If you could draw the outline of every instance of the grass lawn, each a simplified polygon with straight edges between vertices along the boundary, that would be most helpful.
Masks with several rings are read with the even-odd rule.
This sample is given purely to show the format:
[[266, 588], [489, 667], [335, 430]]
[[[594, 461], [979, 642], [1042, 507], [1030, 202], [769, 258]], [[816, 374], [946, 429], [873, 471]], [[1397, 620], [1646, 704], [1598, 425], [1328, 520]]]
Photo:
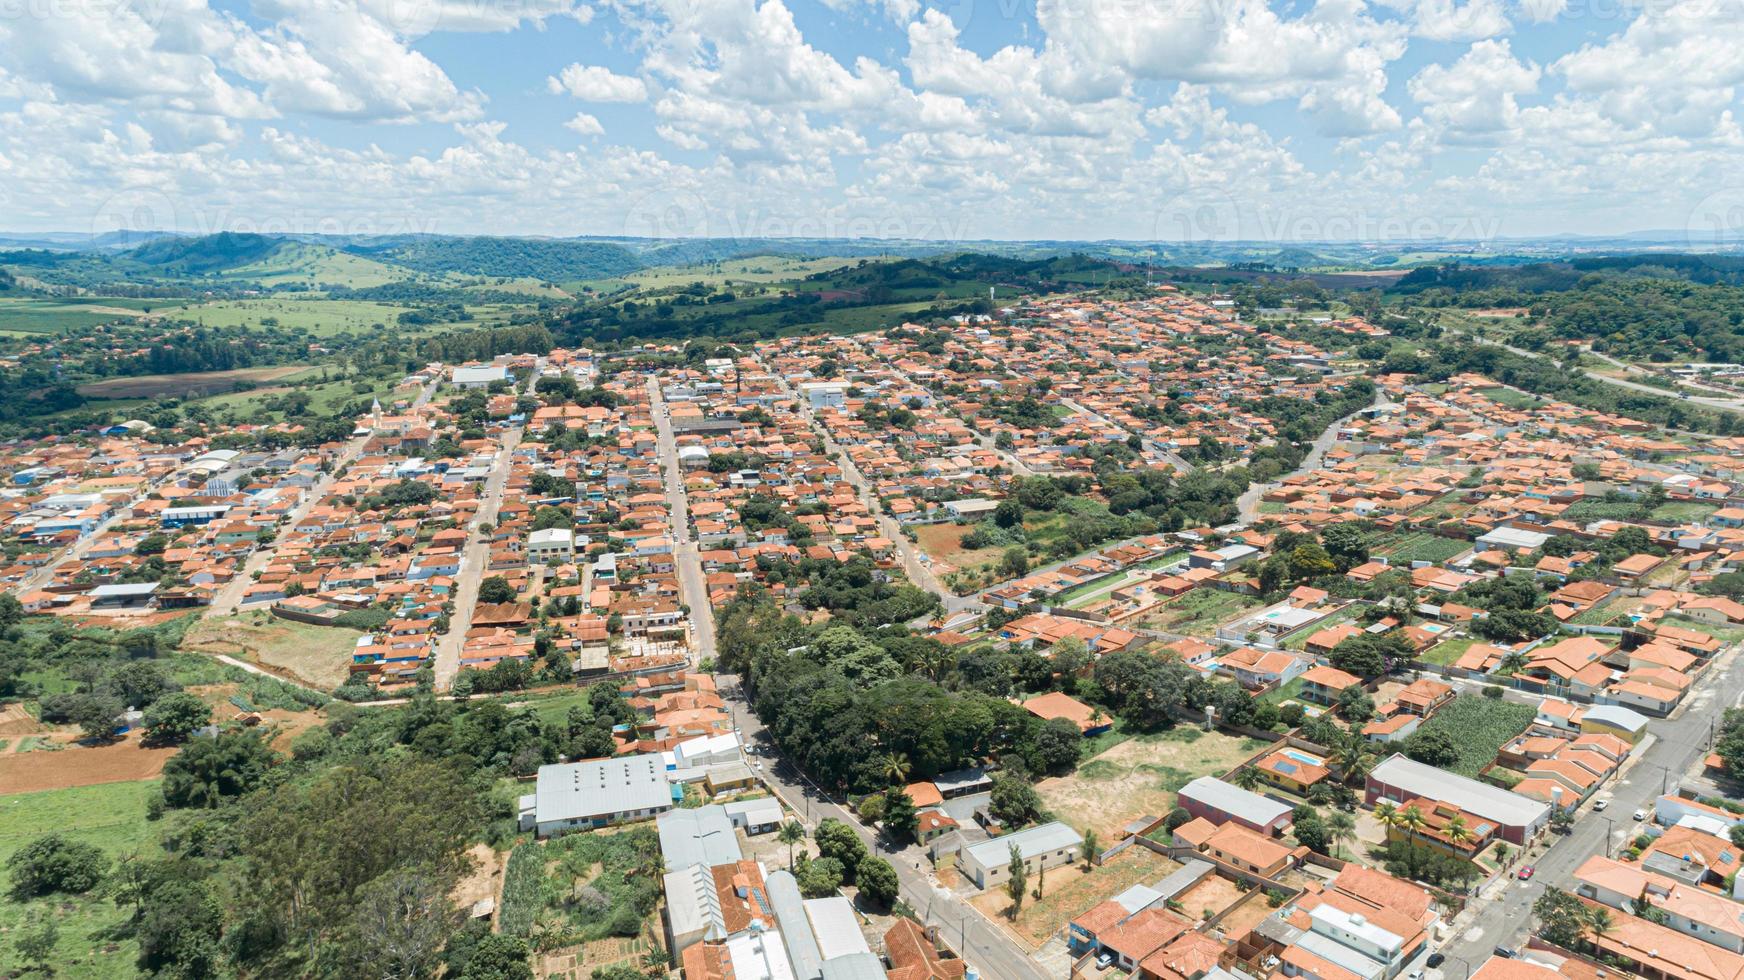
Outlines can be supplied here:
[[[54, 831], [97, 846], [112, 858], [136, 851], [149, 853], [161, 825], [144, 820], [146, 799], [157, 790], [157, 780], [117, 783], [0, 797], [0, 864], [34, 838]], [[53, 895], [20, 902], [7, 898], [0, 901], [0, 928], [8, 937], [0, 946], [0, 973], [10, 976], [22, 974], [25, 965], [15, 953], [15, 937], [23, 931], [35, 931], [51, 917], [57, 924], [59, 937], [53, 962], [53, 975], [60, 978], [115, 978], [136, 976], [137, 943], [111, 934], [129, 915], [106, 897], [93, 892], [82, 896]]]
[[1301, 692], [1305, 682], [1298, 676], [1290, 680], [1263, 695], [1260, 699], [1263, 703], [1279, 705], [1291, 700], [1301, 700]]
[[1449, 736], [1458, 752], [1458, 759], [1448, 770], [1469, 777], [1476, 777], [1481, 769], [1493, 762], [1500, 747], [1526, 729], [1537, 713], [1532, 706], [1473, 695], [1461, 695], [1438, 710], [1419, 728], [1421, 732], [1441, 731]]
[[1497, 403], [1507, 407], [1517, 409], [1529, 407], [1542, 403], [1541, 399], [1527, 393], [1509, 388], [1498, 387], [1480, 390], [1479, 394]]
[[1704, 521], [1720, 508], [1714, 505], [1691, 501], [1675, 501], [1662, 504], [1650, 512], [1648, 516], [1651, 520], [1680, 523]]
[[1468, 635], [1446, 640], [1433, 646], [1421, 655], [1421, 659], [1426, 662], [1446, 666], [1454, 664], [1473, 645], [1479, 641], [1477, 637]]
[[349, 673], [352, 650], [361, 631], [338, 627], [319, 626], [274, 618], [258, 612], [216, 620], [204, 621], [189, 632], [183, 644], [189, 649], [230, 655], [281, 671], [320, 689], [329, 690], [344, 683]]
[[1676, 615], [1670, 615], [1661, 619], [1664, 624], [1705, 633], [1718, 639], [1727, 644], [1735, 643], [1744, 639], [1744, 626], [1736, 625], [1720, 625]]

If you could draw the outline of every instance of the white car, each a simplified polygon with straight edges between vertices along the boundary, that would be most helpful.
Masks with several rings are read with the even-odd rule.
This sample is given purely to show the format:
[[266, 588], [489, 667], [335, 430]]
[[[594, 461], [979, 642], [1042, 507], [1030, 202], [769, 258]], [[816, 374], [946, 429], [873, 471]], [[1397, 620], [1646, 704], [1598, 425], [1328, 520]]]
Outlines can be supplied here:
[[1595, 801], [1593, 809], [1597, 812], [1602, 812], [1607, 808], [1609, 800], [1605, 799], [1600, 799]]
[[1641, 809], [1637, 809], [1632, 816], [1635, 821], [1645, 821], [1647, 818], [1647, 811]]

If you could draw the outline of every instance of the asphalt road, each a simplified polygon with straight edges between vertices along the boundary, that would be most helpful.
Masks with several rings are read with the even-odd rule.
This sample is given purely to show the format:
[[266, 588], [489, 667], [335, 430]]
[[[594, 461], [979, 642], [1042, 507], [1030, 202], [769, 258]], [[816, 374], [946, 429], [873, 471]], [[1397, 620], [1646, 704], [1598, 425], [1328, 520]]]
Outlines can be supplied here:
[[1533, 925], [1530, 906], [1550, 886], [1572, 890], [1574, 870], [1591, 855], [1608, 853], [1614, 856], [1638, 830], [1631, 816], [1637, 809], [1649, 810], [1654, 800], [1699, 764], [1709, 750], [1711, 730], [1723, 709], [1735, 705], [1744, 695], [1744, 673], [1736, 648], [1722, 657], [1678, 716], [1649, 723], [1654, 740], [1617, 783], [1598, 790], [1594, 799], [1610, 799], [1605, 813], [1594, 812], [1590, 802], [1579, 811], [1571, 834], [1549, 834], [1543, 843], [1516, 860], [1515, 868], [1529, 864], [1536, 870], [1529, 882], [1510, 877], [1491, 885], [1475, 902], [1478, 914], [1442, 947], [1449, 960], [1439, 969], [1444, 977], [1457, 977], [1462, 966], [1475, 970], [1497, 946], [1521, 948]]
[[717, 689], [729, 707], [744, 745], [757, 748], [752, 760], [764, 766], [759, 775], [811, 827], [826, 818], [835, 818], [854, 828], [868, 847], [889, 860], [898, 874], [902, 898], [928, 926], [937, 926], [941, 939], [963, 957], [981, 976], [998, 980], [1056, 980], [1000, 929], [950, 889], [940, 886], [923, 851], [913, 846], [893, 850], [854, 816], [819, 790], [792, 764], [779, 759], [761, 724], [747, 704], [736, 675], [717, 674]]
[[833, 439], [824, 425], [817, 421], [808, 404], [779, 373], [770, 371], [785, 394], [792, 398], [800, 414], [820, 436], [827, 454], [839, 461], [848, 484], [855, 488], [864, 503], [879, 523], [882, 534], [893, 542], [904, 569], [910, 580], [938, 597], [943, 607], [943, 616], [948, 622], [983, 613], [989, 608], [977, 595], [959, 596], [940, 582], [927, 561], [923, 561], [920, 549], [903, 534], [897, 521], [883, 513], [873, 488], [848, 455]]
[[[523, 427], [514, 427], [502, 433], [499, 450], [493, 458], [481, 506], [469, 524], [460, 573], [456, 578], [458, 589], [453, 613], [449, 617], [449, 631], [438, 638], [433, 670], [435, 688], [441, 692], [450, 689], [458, 673], [466, 635], [476, 608], [479, 590], [486, 573], [490, 548], [484, 540], [482, 525], [494, 522], [501, 506], [511, 467], [510, 460], [523, 435]], [[530, 391], [540, 374], [544, 362], [540, 358], [526, 381], [525, 390]]]
[[[1300, 465], [1287, 476], [1292, 476], [1307, 473], [1319, 468], [1326, 453], [1336, 443], [1338, 430], [1362, 413], [1364, 409], [1341, 418], [1330, 424], [1314, 441]], [[1260, 498], [1264, 493], [1281, 484], [1282, 479], [1264, 484], [1253, 484], [1238, 499], [1237, 503], [1240, 521], [1245, 524], [1251, 524], [1257, 521]], [[1373, 407], [1390, 404], [1383, 393], [1377, 391]]]
[[676, 444], [668, 413], [656, 378], [651, 376], [648, 382], [651, 412], [657, 426], [657, 449], [670, 516], [674, 553], [681, 593], [687, 607], [692, 639], [693, 662], [713, 659], [716, 655], [714, 615], [700, 561], [698, 545], [692, 538], [684, 483], [677, 458]]

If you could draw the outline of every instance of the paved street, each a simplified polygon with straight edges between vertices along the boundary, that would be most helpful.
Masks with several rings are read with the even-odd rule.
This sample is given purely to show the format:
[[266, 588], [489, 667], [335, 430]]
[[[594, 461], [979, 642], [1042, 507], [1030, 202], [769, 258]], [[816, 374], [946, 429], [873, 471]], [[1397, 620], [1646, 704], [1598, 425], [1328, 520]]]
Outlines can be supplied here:
[[[1296, 469], [1285, 476], [1292, 476], [1307, 473], [1319, 468], [1325, 455], [1336, 442], [1338, 430], [1360, 415], [1364, 409], [1333, 421], [1311, 444], [1308, 453]], [[1261, 495], [1282, 483], [1281, 479], [1267, 484], [1253, 483], [1238, 499], [1239, 522], [1250, 525], [1258, 520]], [[1383, 393], [1377, 391], [1372, 408], [1392, 404]]]
[[1582, 809], [1570, 835], [1549, 834], [1547, 841], [1515, 863], [1533, 865], [1536, 873], [1529, 882], [1508, 878], [1494, 884], [1474, 901], [1476, 912], [1442, 948], [1449, 960], [1439, 970], [1444, 977], [1462, 977], [1461, 966], [1475, 970], [1496, 946], [1521, 947], [1533, 925], [1530, 906], [1548, 885], [1571, 890], [1573, 871], [1592, 854], [1608, 853], [1614, 856], [1639, 829], [1631, 816], [1636, 809], [1647, 810], [1666, 787], [1674, 787], [1709, 751], [1710, 730], [1723, 709], [1735, 705], [1744, 694], [1744, 673], [1736, 647], [1717, 663], [1712, 674], [1698, 682], [1700, 688], [1680, 715], [1649, 724], [1654, 741], [1630, 767], [1621, 782], [1601, 788], [1595, 797], [1611, 799], [1605, 813], [1593, 813], [1590, 803]]
[[648, 383], [652, 414], [657, 427], [658, 453], [670, 515], [674, 553], [683, 602], [688, 607], [692, 641], [693, 662], [712, 660], [716, 656], [714, 619], [696, 542], [692, 538], [683, 478], [678, 462], [676, 444], [667, 409], [656, 378], [651, 376]]
[[750, 710], [735, 675], [717, 674], [718, 691], [726, 701], [745, 745], [755, 747], [765, 769], [759, 774], [783, 800], [795, 809], [808, 828], [831, 816], [855, 828], [869, 848], [876, 848], [896, 869], [901, 885], [901, 897], [927, 925], [938, 927], [941, 938], [983, 976], [995, 980], [1057, 980], [1033, 960], [1014, 940], [951, 890], [939, 884], [923, 851], [913, 846], [893, 852], [884, 847], [884, 841], [860, 823], [856, 817], [821, 793], [794, 765], [778, 760], [760, 722]]
[[[1637, 392], [1671, 398], [1679, 398], [1675, 391], [1664, 388], [1582, 370], [1581, 374], [1603, 383]], [[1721, 394], [1716, 396], [1692, 396], [1682, 399], [1692, 404], [1734, 412], [1744, 413], [1744, 398]], [[1463, 329], [1444, 325], [1446, 332], [1464, 337], [1473, 341], [1501, 347], [1519, 356], [1537, 359], [1546, 359], [1546, 355], [1479, 337]], [[1643, 374], [1648, 373], [1637, 367], [1593, 352], [1597, 356], [1631, 373]], [[1722, 391], [1697, 382], [1685, 382], [1690, 387], [1713, 391]]]
[[771, 371], [784, 393], [791, 397], [799, 412], [819, 435], [827, 453], [841, 464], [845, 479], [854, 487], [864, 503], [879, 522], [881, 533], [893, 542], [904, 569], [910, 580], [938, 597], [942, 605], [944, 619], [953, 620], [966, 615], [977, 615], [986, 611], [988, 607], [977, 595], [959, 596], [939, 581], [919, 548], [904, 535], [898, 522], [884, 514], [872, 486], [845, 451], [831, 437], [826, 427], [817, 421], [807, 401], [778, 373]]
[[[458, 673], [465, 637], [476, 608], [479, 589], [486, 575], [490, 548], [484, 538], [483, 525], [494, 523], [502, 502], [510, 469], [510, 460], [523, 435], [523, 428], [518, 426], [503, 432], [499, 450], [493, 457], [482, 503], [469, 524], [460, 573], [457, 577], [455, 608], [449, 618], [450, 630], [438, 638], [433, 670], [435, 688], [441, 692], [450, 689]], [[544, 362], [539, 359], [525, 383], [525, 391], [532, 391]]]

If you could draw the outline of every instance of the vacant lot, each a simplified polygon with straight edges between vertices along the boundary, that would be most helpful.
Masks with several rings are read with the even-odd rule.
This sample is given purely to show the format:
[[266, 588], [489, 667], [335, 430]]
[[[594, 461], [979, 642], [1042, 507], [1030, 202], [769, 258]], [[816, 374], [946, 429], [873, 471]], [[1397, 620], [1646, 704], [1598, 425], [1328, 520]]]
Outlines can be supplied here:
[[[1179, 863], [1140, 846], [1128, 848], [1105, 864], [1086, 872], [1081, 863], [1049, 870], [1038, 880], [1033, 873], [1028, 880], [1028, 894], [1015, 922], [1009, 918], [1010, 900], [1002, 885], [982, 893], [971, 900], [976, 907], [1031, 949], [1038, 947], [1066, 926], [1073, 917], [1137, 884], [1154, 883], [1180, 867]], [[1038, 885], [1043, 893], [1040, 899], [1034, 898]]]
[[1124, 741], [1081, 764], [1075, 774], [1043, 780], [1036, 787], [1046, 807], [1059, 819], [1081, 832], [1094, 829], [1105, 847], [1117, 842], [1122, 826], [1142, 816], [1164, 817], [1175, 805], [1175, 792], [1198, 776], [1223, 774], [1254, 754], [1264, 742], [1181, 725], [1165, 732], [1143, 735]]
[[1142, 625], [1169, 631], [1206, 634], [1212, 633], [1219, 624], [1245, 610], [1255, 607], [1260, 603], [1259, 599], [1232, 592], [1206, 588], [1199, 588], [1170, 600], [1143, 618]]
[[256, 328], [276, 325], [290, 329], [303, 328], [318, 336], [331, 336], [344, 332], [363, 333], [382, 325], [393, 324], [408, 307], [366, 301], [313, 299], [253, 299], [218, 301], [167, 311], [176, 318], [216, 327], [233, 326]]
[[172, 748], [144, 748], [136, 736], [109, 745], [90, 747], [39, 736], [32, 742], [20, 741], [19, 751], [0, 754], [0, 794], [28, 793], [155, 778], [176, 750]]
[[[137, 851], [146, 852], [160, 824], [145, 821], [145, 800], [157, 790], [157, 782], [127, 782], [0, 797], [0, 864], [33, 839], [53, 831], [100, 847], [111, 859]], [[63, 980], [92, 980], [136, 976], [137, 943], [114, 935], [113, 930], [126, 921], [128, 912], [99, 891], [80, 896], [57, 895], [21, 902], [0, 900], [0, 930], [8, 939], [0, 945], [0, 976], [23, 976], [25, 965], [17, 955], [13, 939], [22, 931], [35, 931], [52, 918], [60, 931], [52, 962], [54, 976]]]
[[974, 530], [973, 526], [947, 523], [923, 526], [916, 530], [919, 545], [933, 560], [933, 570], [935, 574], [942, 575], [954, 570], [976, 568], [983, 563], [998, 560], [1001, 554], [1001, 548], [964, 549], [960, 538]]
[[259, 384], [274, 381], [309, 370], [304, 365], [285, 365], [273, 367], [240, 369], [228, 371], [164, 374], [112, 379], [81, 385], [77, 389], [80, 394], [90, 398], [116, 399], [153, 398], [168, 396], [197, 397], [234, 390], [238, 383]]
[[183, 644], [183, 648], [209, 653], [220, 653], [251, 661], [320, 689], [329, 690], [344, 683], [348, 675], [352, 649], [362, 632], [341, 627], [324, 627], [278, 619], [259, 613], [245, 616], [204, 621], [190, 630]]

